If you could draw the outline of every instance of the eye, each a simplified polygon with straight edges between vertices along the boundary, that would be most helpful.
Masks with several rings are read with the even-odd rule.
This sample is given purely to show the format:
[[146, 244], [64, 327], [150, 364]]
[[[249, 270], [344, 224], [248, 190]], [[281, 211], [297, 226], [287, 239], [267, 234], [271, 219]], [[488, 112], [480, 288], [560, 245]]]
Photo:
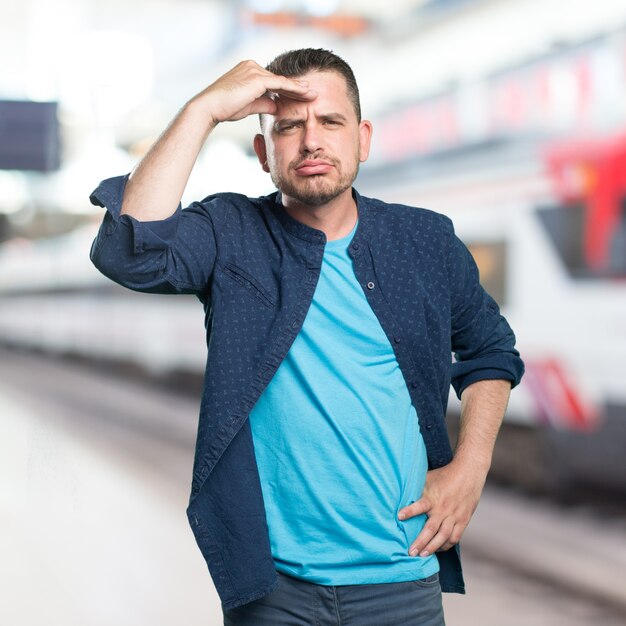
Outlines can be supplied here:
[[297, 128], [299, 124], [296, 122], [292, 123], [280, 125], [277, 129], [278, 133], [283, 133], [291, 131]]

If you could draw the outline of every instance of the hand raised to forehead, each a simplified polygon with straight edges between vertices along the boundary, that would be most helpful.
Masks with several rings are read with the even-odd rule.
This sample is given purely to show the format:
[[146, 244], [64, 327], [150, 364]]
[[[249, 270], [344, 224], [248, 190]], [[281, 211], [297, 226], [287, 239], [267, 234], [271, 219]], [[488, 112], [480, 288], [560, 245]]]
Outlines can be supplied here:
[[265, 113], [274, 114], [277, 109], [275, 95], [301, 101], [311, 101], [317, 97], [317, 93], [309, 88], [306, 81], [279, 76], [268, 71], [252, 60], [241, 62], [197, 95], [194, 99], [203, 102], [215, 126], [218, 122], [239, 120], [253, 114]]

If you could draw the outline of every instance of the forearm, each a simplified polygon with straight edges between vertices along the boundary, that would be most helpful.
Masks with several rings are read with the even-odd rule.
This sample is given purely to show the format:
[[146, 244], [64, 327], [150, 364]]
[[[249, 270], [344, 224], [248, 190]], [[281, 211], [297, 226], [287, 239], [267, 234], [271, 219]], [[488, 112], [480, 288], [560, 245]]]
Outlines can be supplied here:
[[455, 463], [461, 463], [486, 475], [490, 467], [495, 443], [508, 403], [511, 389], [511, 381], [500, 379], [478, 381], [465, 388], [461, 396], [461, 413], [459, 434], [454, 457]]
[[276, 112], [276, 104], [268, 92], [308, 102], [318, 96], [315, 91], [309, 89], [306, 82], [275, 75], [265, 70], [253, 61], [243, 61], [191, 99], [181, 110], [130, 175], [124, 191], [121, 214], [128, 214], [140, 221], [164, 220], [175, 213], [198, 155], [206, 139], [218, 123], [224, 121], [235, 121], [253, 114]]
[[211, 116], [198, 98], [194, 98], [183, 107], [132, 172], [126, 185], [120, 214], [128, 214], [140, 221], [162, 220], [172, 215], [179, 204], [196, 160], [203, 145], [215, 125]]

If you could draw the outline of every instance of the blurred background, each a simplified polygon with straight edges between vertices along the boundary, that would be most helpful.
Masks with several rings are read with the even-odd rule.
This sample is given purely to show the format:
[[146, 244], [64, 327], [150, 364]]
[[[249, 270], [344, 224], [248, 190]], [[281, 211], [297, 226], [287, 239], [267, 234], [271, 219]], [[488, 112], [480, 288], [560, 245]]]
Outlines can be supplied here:
[[[221, 0], [58, 0], [0, 4], [0, 315], [0, 623], [8, 625], [193, 625], [222, 623], [218, 598], [185, 516], [190, 484], [205, 348], [202, 307], [196, 298], [137, 294], [109, 282], [89, 263], [89, 249], [104, 212], [87, 199], [101, 179], [129, 172], [184, 103], [240, 60], [250, 57], [263, 65], [285, 49], [312, 46], [332, 49], [351, 63], [360, 86], [364, 116], [374, 123], [373, 149], [355, 184], [361, 193], [449, 214], [480, 267], [482, 280], [515, 330], [527, 373], [511, 398], [486, 491], [462, 542], [468, 594], [444, 597], [448, 624], [483, 625], [626, 623], [626, 43], [626, 3], [616, 0], [572, 3], [566, 0]], [[219, 125], [202, 151], [183, 197], [183, 206], [219, 190], [258, 195], [274, 191], [251, 151], [257, 119]], [[449, 427], [454, 437], [459, 405], [451, 394]]]

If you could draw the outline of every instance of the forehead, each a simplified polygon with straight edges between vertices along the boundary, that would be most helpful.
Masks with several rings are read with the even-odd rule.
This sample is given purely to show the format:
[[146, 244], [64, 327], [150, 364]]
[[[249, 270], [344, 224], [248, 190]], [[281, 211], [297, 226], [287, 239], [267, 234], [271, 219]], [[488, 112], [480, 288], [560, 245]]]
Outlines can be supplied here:
[[351, 116], [356, 118], [353, 104], [349, 96], [345, 79], [342, 75], [335, 71], [312, 71], [296, 79], [308, 81], [309, 88], [317, 92], [317, 97], [311, 101], [300, 101], [280, 96], [276, 99], [277, 111], [275, 116], [270, 116], [276, 119], [297, 114], [301, 114], [309, 110], [321, 114], [331, 111], [342, 113], [347, 117]]

